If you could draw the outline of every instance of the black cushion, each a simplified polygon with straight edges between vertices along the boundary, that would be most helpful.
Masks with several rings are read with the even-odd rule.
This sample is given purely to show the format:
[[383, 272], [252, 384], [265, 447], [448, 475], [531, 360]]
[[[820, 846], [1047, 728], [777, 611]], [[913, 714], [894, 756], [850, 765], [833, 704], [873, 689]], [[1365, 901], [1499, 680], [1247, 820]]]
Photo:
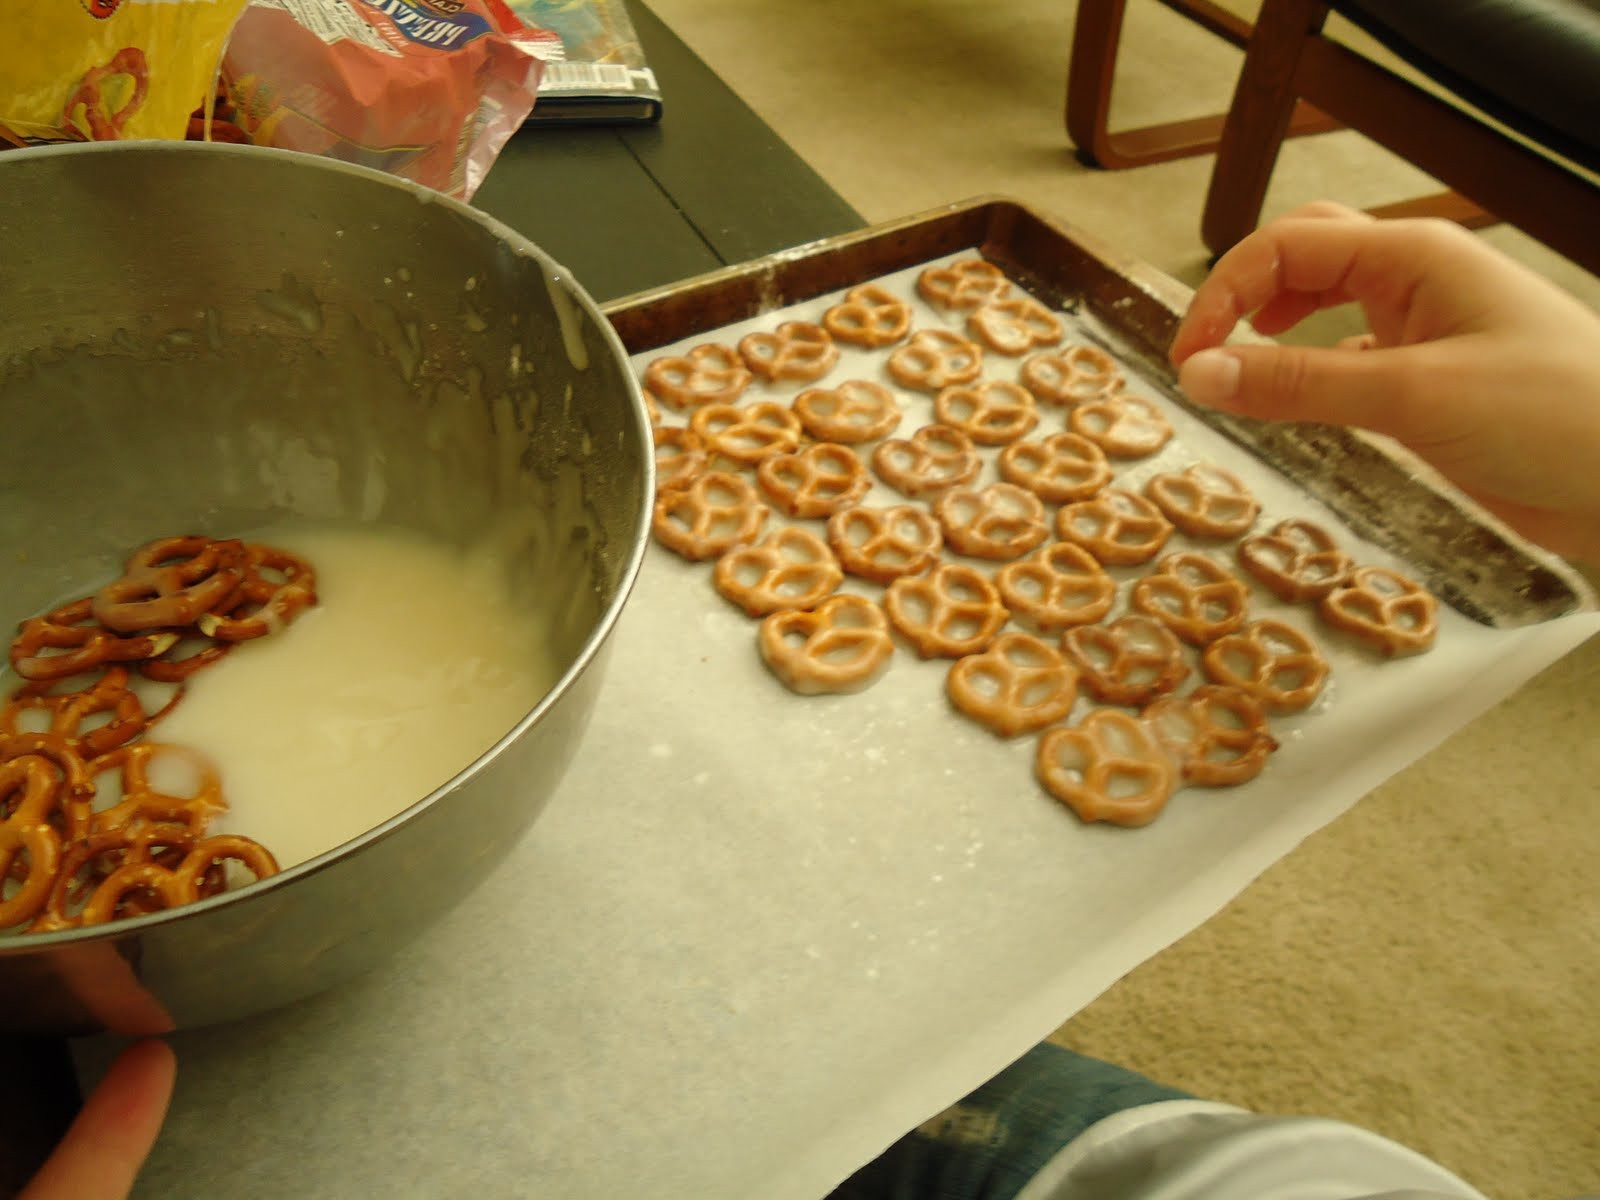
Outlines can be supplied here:
[[1388, 49], [1476, 107], [1520, 133], [1590, 169], [1600, 171], [1600, 0], [1332, 0], [1330, 7], [1373, 36]]

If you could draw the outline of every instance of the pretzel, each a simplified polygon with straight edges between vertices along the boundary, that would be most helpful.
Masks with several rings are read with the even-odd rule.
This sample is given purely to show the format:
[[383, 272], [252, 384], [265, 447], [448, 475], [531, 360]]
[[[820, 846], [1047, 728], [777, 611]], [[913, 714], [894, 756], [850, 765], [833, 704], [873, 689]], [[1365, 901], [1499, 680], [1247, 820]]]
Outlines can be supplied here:
[[1268, 533], [1245, 538], [1236, 549], [1237, 559], [1243, 568], [1282, 600], [1293, 603], [1320, 599], [1347, 580], [1353, 568], [1351, 557], [1339, 549], [1332, 538], [1322, 527], [1305, 520], [1288, 519], [1278, 522]]
[[70, 839], [86, 836], [90, 828], [97, 788], [87, 760], [61, 735], [44, 732], [25, 732], [0, 736], [0, 764], [25, 756], [40, 759], [54, 771], [57, 785], [55, 822]]
[[908, 439], [888, 439], [879, 444], [871, 458], [872, 467], [881, 478], [897, 490], [914, 499], [938, 494], [952, 487], [964, 486], [976, 478], [983, 463], [970, 438], [959, 430], [946, 425], [932, 424], [920, 428]]
[[279, 548], [247, 543], [244, 577], [238, 592], [219, 609], [202, 614], [195, 623], [200, 633], [227, 643], [251, 640], [279, 631], [317, 601], [315, 569], [305, 559]]
[[1248, 588], [1243, 582], [1214, 560], [1200, 553], [1180, 552], [1166, 556], [1157, 564], [1155, 572], [1135, 582], [1129, 596], [1130, 607], [1161, 621], [1183, 640], [1199, 647], [1240, 628], [1246, 619]]
[[1085, 822], [1103, 821], [1121, 826], [1134, 827], [1148, 824], [1160, 814], [1176, 788], [1175, 771], [1166, 753], [1145, 724], [1127, 713], [1097, 708], [1076, 725], [1050, 729], [1039, 738], [1035, 764], [1036, 776], [1048, 792]]
[[[120, 866], [156, 862], [169, 867], [179, 865], [196, 840], [196, 836], [183, 826], [146, 823], [108, 833], [96, 834], [67, 846], [62, 855], [60, 867], [45, 902], [28, 927], [29, 932], [54, 932], [83, 926], [83, 908], [96, 889]], [[207, 871], [198, 890], [203, 897], [221, 892], [227, 883], [223, 870]], [[119, 915], [138, 915], [155, 909], [126, 898]]]
[[[223, 797], [220, 773], [208, 756], [185, 746], [139, 740], [119, 747], [91, 761], [90, 769], [97, 777], [115, 772], [120, 786], [120, 799], [113, 805], [93, 813], [89, 834], [112, 833], [129, 826], [144, 823], [180, 825], [197, 837], [205, 833], [212, 821], [229, 807]], [[152, 763], [162, 759], [180, 762], [192, 777], [193, 787], [186, 796], [158, 790], [150, 781]]]
[[1328, 673], [1328, 666], [1307, 634], [1281, 621], [1259, 620], [1210, 643], [1202, 653], [1202, 668], [1213, 682], [1237, 687], [1251, 694], [1269, 713], [1286, 714], [1305, 710], [1318, 698]]
[[794, 517], [809, 518], [826, 517], [859, 501], [871, 487], [871, 477], [855, 453], [848, 447], [820, 441], [794, 453], [776, 455], [762, 462], [757, 470], [758, 481], [763, 491], [780, 509]]
[[1072, 432], [1058, 432], [1038, 441], [1019, 441], [1005, 447], [998, 456], [998, 469], [1002, 477], [1033, 492], [1043, 501], [1054, 504], [1065, 504], [1089, 498], [1111, 481], [1112, 471], [1103, 451], [1091, 441]]
[[123, 575], [95, 592], [90, 605], [95, 619], [114, 632], [124, 634], [187, 626], [210, 610], [223, 608], [244, 583], [247, 555], [244, 544], [236, 540], [216, 540], [199, 536], [183, 536], [158, 539], [139, 548], [127, 561]]
[[1096, 496], [1063, 506], [1056, 515], [1056, 532], [1061, 539], [1081, 545], [1104, 565], [1129, 565], [1147, 562], [1157, 554], [1170, 538], [1173, 527], [1152, 503], [1136, 493], [1116, 488], [1106, 488]]
[[843, 301], [827, 309], [822, 318], [823, 327], [837, 340], [867, 348], [878, 348], [898, 342], [910, 331], [911, 307], [882, 286], [870, 283], [851, 288]]
[[[52, 691], [44, 683], [19, 687], [0, 709], [0, 737], [30, 732], [23, 728], [31, 712], [43, 717], [48, 732], [62, 738], [84, 758], [94, 758], [141, 735], [152, 721], [139, 697], [128, 687], [129, 671], [121, 665], [108, 665], [93, 681], [74, 691]], [[108, 720], [87, 729], [85, 723], [103, 714]]]
[[1021, 296], [991, 301], [973, 311], [967, 319], [967, 327], [972, 334], [996, 352], [1016, 356], [1036, 347], [1053, 345], [1061, 340], [1065, 332], [1063, 324], [1047, 307], [1031, 296]]
[[1027, 732], [1035, 732], [1067, 716], [1077, 701], [1077, 672], [1050, 644], [1023, 632], [1009, 632], [998, 635], [986, 650], [958, 659], [947, 674], [946, 689], [950, 701], [962, 713], [1004, 738]]
[[661, 494], [656, 499], [653, 512], [652, 529], [656, 539], [670, 549], [693, 562], [718, 557], [734, 546], [754, 539], [766, 523], [770, 510], [761, 502], [754, 485], [743, 477], [725, 472], [711, 471], [701, 475], [685, 487]]
[[0, 762], [0, 855], [0, 930], [32, 920], [45, 904], [54, 879], [59, 870], [63, 848], [62, 835], [51, 821], [56, 808], [59, 784], [46, 759], [25, 755]]
[[919, 574], [939, 560], [943, 539], [938, 523], [924, 509], [909, 505], [898, 505], [886, 508], [853, 507], [840, 510], [829, 518], [827, 526], [828, 541], [842, 566], [849, 573], [879, 584], [886, 584], [902, 576]]
[[892, 657], [894, 647], [885, 616], [874, 600], [848, 593], [832, 596], [813, 611], [784, 610], [765, 617], [758, 630], [758, 648], [769, 669], [791, 690], [804, 695], [858, 691], [875, 682]]
[[749, 405], [711, 404], [696, 411], [690, 418], [690, 428], [711, 452], [744, 465], [755, 464], [770, 456], [791, 451], [799, 444], [802, 432], [799, 420], [787, 406], [773, 401], [758, 401]]
[[645, 369], [644, 382], [651, 394], [678, 411], [692, 410], [707, 404], [731, 404], [739, 398], [753, 378], [736, 350], [718, 343], [706, 343], [693, 348], [683, 355], [664, 356], [651, 362]]
[[812, 388], [803, 391], [794, 399], [793, 408], [806, 432], [818, 440], [854, 444], [877, 440], [886, 436], [898, 426], [902, 414], [892, 392], [877, 382], [853, 379], [842, 382], [833, 389]]
[[934, 502], [933, 511], [941, 526], [946, 544], [960, 553], [989, 560], [1011, 560], [1026, 553], [1048, 538], [1049, 530], [1043, 505], [1032, 493], [1013, 484], [1002, 482], [977, 490], [958, 488], [947, 491]]
[[1100, 621], [1109, 611], [1116, 597], [1116, 583], [1087, 551], [1071, 542], [1057, 542], [1043, 547], [1027, 558], [1006, 564], [997, 571], [994, 579], [1004, 604], [1011, 614], [1042, 631], [1054, 633], [1072, 626]]
[[214, 664], [227, 655], [234, 644], [190, 632], [180, 632], [178, 640], [161, 654], [134, 664], [141, 675], [152, 681], [170, 684], [181, 684], [198, 671]]
[[1257, 777], [1279, 744], [1268, 729], [1266, 716], [1257, 700], [1249, 693], [1237, 688], [1212, 684], [1199, 686], [1186, 695], [1162, 697], [1144, 710], [1143, 719], [1177, 762], [1184, 782], [1202, 786], [1234, 786]]
[[93, 614], [93, 597], [86, 597], [22, 622], [10, 648], [10, 662], [17, 675], [30, 681], [50, 681], [80, 674], [109, 664], [148, 660], [164, 653], [180, 640], [178, 632], [159, 631], [123, 637], [99, 625]]
[[966, 385], [953, 385], [940, 390], [934, 400], [934, 413], [938, 422], [960, 430], [979, 445], [992, 446], [1013, 442], [1037, 425], [1038, 417], [1032, 397], [1021, 385], [1001, 380], [984, 380]]
[[923, 329], [912, 334], [909, 341], [890, 352], [886, 365], [890, 376], [903, 387], [934, 394], [946, 386], [973, 382], [982, 373], [983, 353], [981, 346], [957, 333], [942, 329]]
[[752, 332], [738, 342], [738, 351], [750, 370], [769, 383], [783, 380], [813, 382], [827, 373], [837, 363], [839, 351], [828, 331], [818, 324], [801, 321], [785, 321], [772, 332]]
[[175, 869], [153, 861], [127, 863], [117, 868], [97, 887], [84, 904], [80, 920], [83, 925], [101, 924], [124, 915], [123, 906], [130, 897], [138, 895], [158, 910], [175, 908], [204, 899], [214, 868], [231, 861], [244, 865], [259, 881], [277, 873], [279, 867], [270, 852], [256, 841], [237, 835], [217, 835], [195, 842]]
[[704, 442], [694, 430], [685, 426], [656, 426], [653, 430], [653, 441], [658, 493], [677, 489], [686, 486], [706, 468], [709, 462], [709, 456]]
[[1212, 464], [1194, 464], [1180, 473], [1156, 474], [1146, 484], [1145, 493], [1178, 528], [1193, 537], [1221, 539], [1239, 537], [1253, 525], [1260, 511], [1260, 506], [1240, 479], [1230, 471]]
[[930, 266], [919, 273], [916, 283], [917, 292], [926, 300], [939, 308], [964, 311], [974, 309], [992, 301], [1004, 298], [1011, 291], [1011, 284], [1001, 269], [982, 259], [973, 258], [954, 261], [944, 266]]
[[653, 393], [647, 388], [641, 388], [641, 394], [647, 417], [650, 425], [653, 430], [659, 427], [662, 423], [662, 414], [658, 403]]
[[1047, 350], [1028, 357], [1021, 366], [1020, 380], [1040, 402], [1064, 406], [1103, 397], [1122, 390], [1124, 379], [1113, 358], [1103, 350], [1092, 346], [1080, 345], [1058, 350]]
[[719, 593], [752, 616], [762, 616], [784, 609], [813, 609], [843, 582], [843, 573], [826, 543], [814, 533], [798, 527], [784, 527], [769, 534], [760, 544], [735, 547], [717, 560], [712, 573], [713, 583]]
[[1133, 706], [1146, 705], [1157, 696], [1175, 690], [1191, 673], [1178, 640], [1162, 623], [1133, 612], [1104, 625], [1082, 625], [1071, 628], [1063, 635], [1062, 650], [1081, 670], [1081, 681], [1093, 696], [1106, 703]]
[[1114, 392], [1081, 403], [1070, 412], [1068, 420], [1071, 429], [1094, 442], [1109, 456], [1119, 458], [1137, 458], [1153, 454], [1164, 446], [1173, 434], [1172, 426], [1153, 403], [1139, 396], [1124, 392]]
[[1347, 580], [1320, 599], [1319, 612], [1325, 622], [1358, 638], [1387, 657], [1415, 654], [1430, 649], [1436, 637], [1438, 600], [1420, 584], [1395, 571], [1379, 566], [1356, 567]]
[[[62, 111], [63, 123], [74, 128], [86, 128], [91, 141], [122, 140], [126, 124], [142, 106], [148, 92], [148, 63], [141, 48], [128, 46], [120, 49], [105, 63], [91, 68], [83, 75], [68, 97]], [[117, 111], [108, 110], [102, 91], [103, 81], [116, 76], [125, 76], [133, 80], [133, 89]], [[77, 124], [76, 109], [83, 109], [83, 126]]]
[[984, 650], [1009, 617], [993, 584], [976, 568], [960, 563], [940, 563], [926, 576], [902, 576], [888, 585], [883, 604], [892, 625], [910, 641], [921, 658], [957, 658]]

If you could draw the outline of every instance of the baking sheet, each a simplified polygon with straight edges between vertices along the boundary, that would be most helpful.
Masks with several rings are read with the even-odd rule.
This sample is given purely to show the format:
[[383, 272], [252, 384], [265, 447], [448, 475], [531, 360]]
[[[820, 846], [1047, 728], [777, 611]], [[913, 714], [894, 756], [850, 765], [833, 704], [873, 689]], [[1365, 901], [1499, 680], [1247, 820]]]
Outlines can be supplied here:
[[[1030, 776], [1031, 738], [1004, 745], [945, 707], [942, 665], [902, 653], [881, 683], [859, 696], [794, 698], [769, 677], [754, 649], [754, 624], [710, 590], [708, 569], [653, 549], [615, 639], [605, 686], [581, 754], [544, 819], [483, 888], [383, 971], [327, 996], [237, 1026], [179, 1035], [180, 1094], [138, 1195], [466, 1195], [818, 1197], [892, 1139], [998, 1070], [1133, 967], [1203, 922], [1296, 843], [1597, 630], [1594, 613], [1500, 628], [1448, 611], [1434, 652], [1384, 665], [1349, 646], [1326, 641], [1335, 678], [1325, 703], [1274, 727], [1284, 746], [1260, 781], [1224, 792], [1182, 791], [1154, 825], [1132, 831], [1082, 825], [1043, 794]], [[1175, 410], [1181, 437], [1160, 465], [1204, 458], [1247, 469], [1269, 517], [1323, 513], [1316, 501], [1248, 461], [1235, 438]], [[103, 1040], [79, 1047], [84, 1073], [92, 1077], [110, 1047]], [[1360, 542], [1361, 561], [1394, 561], [1391, 549]], [[834, 297], [826, 291], [800, 306], [814, 316]], [[1252, 605], [1261, 616], [1276, 608], [1256, 589]]]

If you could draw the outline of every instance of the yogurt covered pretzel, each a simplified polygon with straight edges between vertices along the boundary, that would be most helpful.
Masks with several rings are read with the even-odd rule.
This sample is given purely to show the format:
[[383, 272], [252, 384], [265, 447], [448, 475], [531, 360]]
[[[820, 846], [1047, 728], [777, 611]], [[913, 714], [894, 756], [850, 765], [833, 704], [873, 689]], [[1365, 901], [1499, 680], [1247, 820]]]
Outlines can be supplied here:
[[820, 441], [793, 453], [778, 454], [763, 460], [756, 473], [762, 490], [781, 510], [794, 517], [809, 518], [825, 517], [857, 503], [871, 487], [871, 479], [864, 465], [849, 447]]
[[1248, 586], [1213, 559], [1195, 552], [1180, 552], [1163, 557], [1153, 573], [1135, 582], [1130, 593], [1130, 607], [1157, 619], [1190, 645], [1204, 645], [1243, 626], [1247, 615]]
[[1038, 417], [1031, 394], [1021, 385], [1002, 380], [985, 380], [963, 385], [953, 385], [940, 390], [934, 400], [934, 412], [938, 422], [960, 430], [979, 445], [994, 446], [1013, 442], [1027, 433], [1037, 424]]
[[871, 349], [890, 345], [903, 339], [909, 331], [911, 319], [911, 306], [879, 284], [868, 283], [849, 289], [843, 301], [825, 310], [822, 325], [836, 340]]
[[948, 385], [971, 383], [981, 375], [983, 363], [983, 349], [977, 343], [953, 331], [942, 329], [924, 329], [913, 333], [908, 341], [889, 353], [886, 365], [891, 377], [903, 387], [934, 394]]
[[781, 381], [814, 382], [830, 371], [838, 360], [839, 352], [830, 334], [820, 325], [802, 321], [787, 321], [779, 324], [773, 332], [759, 331], [748, 334], [738, 342], [738, 351], [750, 371], [768, 382]]
[[917, 292], [932, 305], [945, 310], [967, 311], [1006, 297], [1010, 293], [1012, 285], [999, 267], [979, 258], [959, 259], [944, 266], [931, 266], [919, 273], [916, 283]]
[[1294, 626], [1271, 619], [1257, 621], [1210, 643], [1202, 654], [1202, 668], [1213, 682], [1240, 688], [1257, 700], [1271, 714], [1297, 713], [1309, 707], [1320, 695], [1329, 667], [1309, 637]]
[[843, 580], [843, 574], [831, 550], [816, 534], [798, 527], [784, 527], [769, 534], [761, 543], [733, 548], [717, 560], [712, 573], [713, 584], [720, 594], [752, 616], [763, 616], [785, 609], [811, 609], [832, 594]]
[[1049, 530], [1043, 505], [1032, 493], [1013, 484], [1001, 482], [976, 490], [957, 488], [945, 492], [933, 503], [933, 511], [943, 531], [945, 543], [960, 553], [983, 559], [1008, 560], [1016, 558], [1037, 546], [1048, 537]]
[[1062, 650], [1081, 670], [1081, 681], [1093, 696], [1108, 704], [1142, 706], [1175, 689], [1191, 674], [1180, 643], [1166, 626], [1152, 618], [1136, 613], [1125, 615], [1109, 623], [1074, 626], [1062, 638]]
[[827, 599], [813, 611], [784, 610], [765, 617], [758, 630], [758, 649], [769, 668], [791, 691], [806, 695], [859, 691], [877, 680], [890, 661], [895, 648], [884, 613], [873, 600], [846, 592]]
[[758, 401], [745, 405], [714, 404], [703, 407], [690, 417], [690, 428], [708, 449], [714, 454], [744, 465], [753, 465], [771, 456], [791, 451], [799, 444], [802, 432], [799, 420], [787, 406], [773, 401]]
[[1070, 412], [1068, 420], [1071, 429], [1094, 442], [1109, 456], [1117, 458], [1138, 458], [1152, 455], [1162, 448], [1173, 435], [1172, 427], [1157, 407], [1148, 399], [1126, 392], [1114, 392], [1080, 404]]
[[1286, 519], [1273, 526], [1267, 533], [1246, 538], [1239, 544], [1236, 553], [1240, 566], [1285, 602], [1295, 603], [1320, 599], [1347, 580], [1354, 566], [1350, 556], [1338, 548], [1332, 537], [1320, 526], [1306, 520]]
[[1044, 632], [1055, 633], [1074, 626], [1100, 621], [1110, 610], [1116, 597], [1117, 583], [1085, 549], [1071, 542], [1055, 542], [1020, 560], [1006, 564], [996, 572], [995, 582], [1006, 608], [1019, 619]]
[[979, 570], [962, 563], [942, 563], [925, 576], [904, 576], [893, 581], [886, 590], [884, 603], [890, 622], [913, 646], [921, 658], [942, 657], [957, 658], [984, 650], [1009, 617], [993, 584]]
[[856, 444], [878, 440], [889, 435], [899, 424], [903, 414], [890, 389], [874, 381], [854, 379], [843, 381], [833, 389], [813, 388], [804, 390], [794, 399], [793, 408], [806, 432], [818, 440], [847, 444]]
[[939, 560], [943, 539], [939, 525], [925, 509], [911, 505], [899, 505], [885, 508], [849, 507], [829, 517], [827, 528], [828, 540], [845, 571], [878, 584], [887, 584], [902, 576], [920, 574]]
[[643, 381], [650, 394], [679, 412], [695, 409], [707, 404], [731, 404], [739, 398], [751, 382], [752, 375], [735, 349], [718, 343], [706, 343], [692, 348], [685, 354], [660, 357], [647, 364]]
[[1054, 345], [1065, 336], [1065, 328], [1061, 321], [1043, 304], [1031, 296], [1024, 295], [991, 301], [972, 311], [967, 320], [968, 331], [995, 352], [1013, 356], [1021, 355], [1034, 348]]
[[1183, 781], [1201, 786], [1233, 786], [1256, 778], [1280, 743], [1271, 735], [1263, 709], [1250, 693], [1237, 688], [1208, 683], [1184, 695], [1162, 697], [1144, 710], [1143, 718], [1178, 763]]
[[1039, 401], [1065, 407], [1088, 400], [1097, 399], [1121, 390], [1124, 382], [1123, 375], [1110, 355], [1096, 346], [1080, 345], [1063, 349], [1042, 351], [1024, 359], [1020, 374], [1021, 381]]
[[947, 674], [946, 695], [957, 709], [1003, 738], [1042, 729], [1069, 715], [1077, 700], [1077, 671], [1049, 644], [1030, 634], [1010, 632], [998, 635], [986, 650], [958, 659]]
[[908, 497], [918, 499], [938, 494], [952, 487], [965, 486], [976, 478], [982, 466], [982, 460], [970, 438], [960, 431], [949, 426], [934, 424], [919, 428], [909, 439], [888, 439], [878, 445], [871, 457], [872, 467], [881, 479]]
[[753, 484], [741, 476], [713, 470], [703, 474], [683, 488], [659, 494], [653, 509], [652, 530], [659, 543], [694, 562], [718, 557], [736, 545], [756, 539], [771, 513], [762, 502]]
[[1048, 729], [1039, 739], [1035, 763], [1036, 776], [1048, 792], [1085, 822], [1103, 821], [1122, 826], [1142, 826], [1157, 818], [1176, 789], [1175, 771], [1167, 753], [1144, 722], [1129, 714], [1110, 709], [1096, 709], [1076, 725]]
[[1192, 465], [1180, 473], [1157, 474], [1148, 481], [1144, 492], [1180, 530], [1196, 538], [1231, 539], [1246, 533], [1259, 515], [1260, 506], [1237, 475], [1219, 466], [1205, 463]]
[[1036, 441], [1017, 441], [1005, 447], [998, 456], [998, 470], [1005, 480], [1028, 489], [1048, 504], [1065, 504], [1090, 498], [1110, 482], [1113, 473], [1103, 451], [1091, 441], [1071, 432], [1060, 432]]
[[1319, 614], [1329, 625], [1349, 633], [1388, 657], [1416, 654], [1431, 648], [1436, 636], [1438, 602], [1435, 596], [1420, 584], [1392, 570], [1379, 566], [1356, 567], [1347, 580], [1327, 593], [1319, 602]]
[[1116, 488], [1106, 488], [1096, 496], [1064, 506], [1057, 512], [1056, 531], [1060, 538], [1081, 545], [1104, 565], [1130, 565], [1147, 562], [1155, 557], [1171, 536], [1173, 527], [1151, 502], [1136, 493]]

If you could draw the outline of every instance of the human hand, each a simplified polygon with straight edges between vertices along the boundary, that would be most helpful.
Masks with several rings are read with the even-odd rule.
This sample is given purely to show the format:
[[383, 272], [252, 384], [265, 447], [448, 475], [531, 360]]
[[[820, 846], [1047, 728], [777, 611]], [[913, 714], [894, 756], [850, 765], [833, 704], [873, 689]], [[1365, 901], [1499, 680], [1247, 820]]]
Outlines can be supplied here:
[[175, 1056], [164, 1041], [149, 1039], [132, 1044], [117, 1057], [54, 1151], [21, 1194], [18, 1200], [121, 1200], [126, 1197], [159, 1132], [172, 1092], [175, 1076]]
[[[1560, 553], [1600, 563], [1600, 314], [1451, 223], [1425, 220], [1381, 220], [1325, 202], [1303, 208], [1254, 232], [1224, 255], [1198, 289], [1170, 347], [1183, 390], [1197, 403], [1250, 417], [1356, 425], [1397, 439], [1520, 533]], [[1234, 345], [1221, 348], [1239, 318], [1251, 313], [1253, 328], [1271, 337], [1321, 309], [1353, 301], [1364, 310], [1370, 334], [1326, 348]]]

